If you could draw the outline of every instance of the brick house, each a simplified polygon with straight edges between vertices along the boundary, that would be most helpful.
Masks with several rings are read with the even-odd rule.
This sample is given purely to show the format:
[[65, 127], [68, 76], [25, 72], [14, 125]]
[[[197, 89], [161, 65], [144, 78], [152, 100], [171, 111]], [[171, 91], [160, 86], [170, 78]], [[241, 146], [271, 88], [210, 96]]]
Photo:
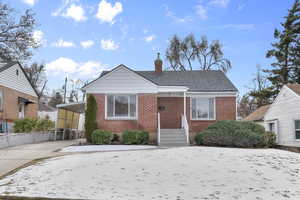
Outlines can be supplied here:
[[28, 77], [25, 72], [21, 65], [17, 62], [12, 62], [8, 63], [0, 63], [0, 132], [12, 132], [12, 126], [14, 121], [18, 119], [26, 117], [31, 118], [37, 118], [38, 102], [38, 95], [37, 93], [30, 83]]
[[162, 61], [158, 58], [154, 61], [155, 71], [135, 71], [129, 68], [124, 65], [120, 65], [110, 71], [104, 71], [99, 77], [82, 88], [87, 94], [93, 94], [98, 104], [97, 113], [97, 122], [99, 128], [108, 130], [117, 133], [130, 129], [139, 129], [149, 131], [151, 141], [156, 141], [160, 144], [186, 144], [193, 140], [195, 134], [201, 131], [218, 120], [236, 120], [236, 103], [237, 89], [225, 75], [223, 72], [214, 70], [208, 71], [197, 70], [193, 71], [162, 71]]

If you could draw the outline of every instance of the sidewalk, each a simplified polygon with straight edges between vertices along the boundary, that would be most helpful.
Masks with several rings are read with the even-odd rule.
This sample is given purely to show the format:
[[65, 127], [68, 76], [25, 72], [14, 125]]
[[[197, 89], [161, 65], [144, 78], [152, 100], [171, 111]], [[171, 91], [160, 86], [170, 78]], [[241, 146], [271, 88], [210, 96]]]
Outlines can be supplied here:
[[29, 144], [13, 147], [6, 148], [4, 149], [0, 149], [0, 177], [13, 170], [35, 159], [66, 154], [67, 153], [58, 152], [54, 152], [55, 150], [63, 148], [69, 146], [73, 144], [79, 143], [79, 140], [66, 140], [62, 141], [52, 141], [40, 143], [33, 144]]

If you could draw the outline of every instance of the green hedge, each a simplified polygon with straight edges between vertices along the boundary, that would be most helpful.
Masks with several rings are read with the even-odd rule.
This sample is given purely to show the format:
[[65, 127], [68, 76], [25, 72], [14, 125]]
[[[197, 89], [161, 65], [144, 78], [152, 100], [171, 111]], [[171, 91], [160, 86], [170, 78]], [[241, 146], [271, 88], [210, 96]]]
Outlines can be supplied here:
[[197, 134], [195, 140], [198, 145], [218, 146], [241, 147], [262, 147], [273, 146], [275, 143], [275, 137], [274, 133], [266, 132], [263, 126], [251, 122], [224, 120], [226, 121], [219, 121], [214, 124], [209, 126], [207, 129], [202, 132]]
[[128, 145], [135, 144], [147, 144], [149, 140], [149, 133], [145, 131], [133, 130], [127, 130], [122, 133], [122, 139], [123, 143]]
[[113, 136], [112, 132], [104, 130], [101, 130], [97, 129], [99, 130], [94, 130], [92, 134], [91, 135], [91, 142], [94, 144], [100, 145], [107, 144], [111, 144], [112, 140], [113, 140]]
[[39, 119], [41, 120], [37, 120], [36, 123], [35, 129], [38, 131], [47, 131], [55, 127], [55, 122], [52, 121], [47, 119]]
[[55, 123], [53, 121], [46, 119], [38, 119], [40, 120], [35, 119], [23, 118], [25, 119], [21, 119], [14, 121], [14, 127], [13, 125], [14, 131], [14, 132], [19, 133], [29, 133], [33, 131], [47, 131], [55, 127]]

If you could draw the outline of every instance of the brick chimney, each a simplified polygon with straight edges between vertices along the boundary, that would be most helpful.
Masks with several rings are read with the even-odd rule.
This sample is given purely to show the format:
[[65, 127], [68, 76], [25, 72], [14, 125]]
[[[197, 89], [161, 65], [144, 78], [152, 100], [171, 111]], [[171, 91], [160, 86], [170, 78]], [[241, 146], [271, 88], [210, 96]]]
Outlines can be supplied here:
[[160, 58], [160, 53], [157, 53], [157, 58], [154, 62], [155, 68], [155, 73], [159, 74], [160, 73], [162, 72], [162, 66], [163, 62], [162, 61]]

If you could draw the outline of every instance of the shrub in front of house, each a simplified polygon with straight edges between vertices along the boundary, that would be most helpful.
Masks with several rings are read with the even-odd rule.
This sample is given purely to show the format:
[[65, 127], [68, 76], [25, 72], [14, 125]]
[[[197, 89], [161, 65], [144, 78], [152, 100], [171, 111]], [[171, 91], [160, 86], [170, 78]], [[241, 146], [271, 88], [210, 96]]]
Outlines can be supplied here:
[[223, 121], [219, 121], [214, 124], [209, 126], [207, 129], [200, 133], [195, 137], [196, 144], [200, 145], [215, 146], [241, 147], [249, 148], [250, 147], [267, 147], [274, 143], [275, 141], [273, 137], [275, 135], [265, 131], [263, 126], [256, 124], [252, 122], [236, 121], [230, 120]]
[[135, 130], [127, 130], [122, 133], [122, 139], [123, 143], [127, 145], [138, 144], [147, 144], [149, 140], [149, 133], [145, 131]]
[[54, 128], [55, 127], [55, 123], [52, 121], [48, 119], [40, 119], [36, 121], [36, 123], [35, 130], [40, 131], [47, 131]]
[[107, 144], [111, 144], [113, 139], [113, 135], [112, 132], [106, 130], [102, 130], [96, 129], [98, 130], [94, 130], [91, 135], [91, 140], [92, 144], [101, 145]]
[[275, 133], [270, 131], [266, 131], [265, 134], [267, 141], [268, 147], [274, 147], [276, 144], [276, 135]]
[[35, 129], [37, 121], [36, 119], [25, 118], [23, 119], [19, 119], [14, 121], [14, 123], [13, 128], [15, 133], [27, 133], [31, 132]]
[[14, 132], [19, 133], [29, 133], [33, 131], [47, 131], [55, 127], [55, 123], [53, 121], [46, 119], [38, 119], [23, 118], [25, 119], [21, 119], [14, 121], [14, 127], [13, 125], [14, 131]]
[[93, 95], [89, 94], [87, 98], [87, 107], [85, 113], [85, 121], [84, 125], [85, 129], [85, 136], [88, 143], [91, 143], [92, 141], [92, 135], [93, 131], [97, 129], [96, 115], [97, 113], [97, 103], [95, 98]]

